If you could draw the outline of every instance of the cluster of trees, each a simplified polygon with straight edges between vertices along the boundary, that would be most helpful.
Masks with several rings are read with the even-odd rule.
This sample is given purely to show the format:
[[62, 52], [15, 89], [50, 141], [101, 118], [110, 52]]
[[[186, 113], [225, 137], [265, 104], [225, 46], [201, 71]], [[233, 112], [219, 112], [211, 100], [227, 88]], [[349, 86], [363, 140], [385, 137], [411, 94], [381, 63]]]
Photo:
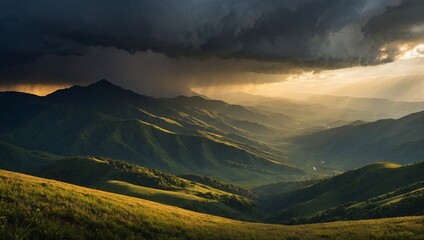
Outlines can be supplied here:
[[192, 181], [198, 182], [211, 187], [227, 192], [253, 199], [257, 198], [257, 194], [252, 191], [233, 184], [231, 184], [225, 183], [213, 178], [205, 176], [202, 176], [194, 174], [188, 174], [184, 175], [180, 175], [179, 177]]
[[112, 160], [107, 159], [107, 162], [116, 169], [119, 173], [119, 179], [144, 186], [166, 190], [174, 190], [183, 189], [188, 187], [189, 183], [175, 176], [168, 174], [162, 172], [157, 170], [139, 166], [122, 161]]

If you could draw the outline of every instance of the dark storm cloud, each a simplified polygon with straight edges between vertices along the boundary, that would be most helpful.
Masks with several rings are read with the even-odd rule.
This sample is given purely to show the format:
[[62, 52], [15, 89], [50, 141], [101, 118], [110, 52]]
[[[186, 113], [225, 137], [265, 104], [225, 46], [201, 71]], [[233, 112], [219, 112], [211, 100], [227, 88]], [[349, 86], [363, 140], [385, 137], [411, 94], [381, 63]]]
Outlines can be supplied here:
[[227, 58], [249, 58], [265, 60], [288, 61], [301, 65], [339, 65], [341, 60], [349, 64], [358, 63], [372, 64], [377, 53], [369, 50], [377, 49], [387, 42], [383, 40], [402, 40], [402, 35], [410, 41], [422, 37], [422, 31], [414, 32], [411, 28], [415, 25], [423, 24], [423, 1], [419, 0], [354, 0], [289, 0], [285, 1], [275, 0], [185, 0], [181, 1], [121, 0], [76, 0], [68, 1], [46, 0], [42, 1], [22, 0], [2, 0], [0, 9], [1, 49], [1, 63], [11, 63], [26, 60], [50, 53], [62, 55], [75, 54], [83, 54], [86, 46], [108, 46], [126, 50], [130, 52], [150, 50], [164, 53], [170, 56], [191, 56], [202, 57], [215, 56]]
[[[392, 61], [399, 52], [397, 44], [406, 41], [414, 44], [424, 40], [424, 1], [420, 0], [226, 0], [47, 0], [40, 1], [26, 0], [0, 0], [0, 83], [19, 81], [70, 82], [91, 81], [101, 73], [106, 72], [102, 77], [124, 79], [134, 85], [141, 78], [162, 79], [162, 83], [171, 81], [184, 87], [196, 80], [185, 79], [197, 77], [198, 81], [213, 83], [220, 81], [251, 81], [249, 77], [241, 80], [223, 75], [246, 71], [264, 73], [285, 73], [344, 67], [356, 65], [379, 64], [381, 59], [377, 60], [383, 46], [387, 55], [384, 61]], [[152, 51], [168, 56], [149, 58], [145, 51]], [[121, 54], [112, 49], [123, 50], [136, 55]]]
[[[409, 0], [400, 5], [395, 7], [389, 7], [385, 12], [385, 13], [370, 20], [364, 29], [364, 31], [367, 37], [366, 41], [373, 41], [374, 46], [381, 47], [381, 46], [390, 48], [390, 43], [400, 43], [405, 42], [420, 43], [424, 38], [424, 1], [420, 0]], [[396, 56], [396, 48], [392, 49], [386, 50], [393, 53], [389, 55], [387, 60], [392, 62], [394, 56]]]

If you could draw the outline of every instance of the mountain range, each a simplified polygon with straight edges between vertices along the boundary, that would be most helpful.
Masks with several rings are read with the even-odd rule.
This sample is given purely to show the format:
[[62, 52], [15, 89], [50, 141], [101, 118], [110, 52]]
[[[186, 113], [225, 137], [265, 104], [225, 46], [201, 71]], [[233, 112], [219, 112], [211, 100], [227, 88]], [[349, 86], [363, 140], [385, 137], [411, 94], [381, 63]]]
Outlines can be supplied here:
[[288, 162], [281, 151], [253, 139], [259, 135], [266, 135], [269, 131], [279, 132], [275, 128], [279, 122], [284, 122], [288, 119], [279, 114], [265, 115], [238, 105], [230, 105], [220, 101], [211, 101], [196, 97], [180, 97], [173, 99], [157, 99], [137, 94], [114, 85], [105, 80], [85, 87], [75, 86], [68, 89], [60, 90], [44, 97], [12, 92], [0, 93], [0, 123], [0, 141], [7, 143], [3, 148], [22, 148], [31, 151], [40, 151], [62, 156], [91, 155], [115, 158], [177, 174], [189, 174], [194, 173], [209, 176], [232, 182], [247, 182], [282, 178], [302, 174], [302, 170]]
[[[122, 160], [176, 174], [196, 174], [214, 177], [221, 180], [246, 185], [258, 185], [276, 181], [292, 180], [305, 176], [305, 172], [319, 176], [352, 169], [375, 162], [388, 161], [403, 164], [411, 163], [422, 160], [424, 156], [424, 117], [423, 112], [414, 113], [398, 119], [389, 119], [372, 122], [356, 121], [345, 123], [338, 127], [316, 129], [311, 131], [310, 123], [305, 124], [307, 116], [315, 114], [309, 111], [315, 109], [310, 105], [299, 105], [300, 112], [287, 111], [287, 115], [257, 108], [229, 104], [219, 100], [212, 100], [199, 97], [154, 98], [138, 94], [121, 88], [105, 80], [83, 87], [77, 86], [57, 91], [44, 97], [14, 92], [0, 92], [0, 149], [7, 158], [1, 163], [6, 169], [23, 171], [27, 167], [45, 164], [49, 159], [70, 156], [99, 156]], [[351, 104], [358, 109], [365, 104], [363, 99]], [[395, 104], [388, 101], [372, 100], [376, 104]], [[285, 104], [293, 110], [298, 103]], [[306, 106], [309, 110], [301, 117]]]
[[[302, 122], [302, 126], [310, 128], [308, 131], [319, 131], [338, 126], [342, 126], [351, 122], [360, 120], [367, 122], [390, 118], [399, 118], [409, 114], [424, 110], [424, 102], [407, 102], [395, 101], [379, 98], [364, 98], [344, 96], [338, 96], [311, 94], [297, 94], [297, 98], [272, 97], [268, 97], [240, 92], [217, 95], [212, 95], [216, 98], [221, 99], [230, 103], [248, 106], [265, 111], [269, 111], [284, 114]], [[299, 134], [298, 130], [295, 134]]]
[[[57, 231], [57, 226], [71, 218], [76, 225], [66, 225], [65, 229], [101, 228], [106, 237], [116, 236], [93, 220], [92, 212], [105, 213], [99, 217], [107, 222], [122, 222], [123, 208], [137, 213], [124, 224], [141, 224], [135, 219], [146, 218], [151, 222], [142, 230], [136, 230], [147, 236], [158, 236], [158, 228], [174, 226], [166, 220], [176, 216], [194, 216], [201, 229], [214, 232], [221, 221], [231, 225], [243, 232], [249, 227], [254, 239], [269, 239], [262, 229], [278, 229], [278, 236], [306, 238], [298, 235], [299, 226], [285, 227], [290, 233], [282, 233], [279, 224], [300, 224], [329, 222], [347, 220], [373, 219], [366, 223], [380, 229], [388, 223], [395, 224], [400, 237], [416, 235], [421, 218], [413, 218], [423, 213], [424, 187], [424, 111], [410, 114], [397, 119], [385, 119], [369, 122], [360, 120], [350, 121], [343, 119], [332, 123], [322, 118], [315, 122], [307, 118], [309, 114], [321, 118], [314, 105], [296, 102], [284, 103], [288, 112], [259, 106], [244, 106], [200, 97], [152, 98], [124, 89], [104, 80], [87, 86], [75, 86], [57, 91], [43, 97], [17, 92], [0, 92], [0, 170], [0, 197], [6, 203], [0, 206], [0, 233], [9, 235], [8, 229], [19, 229], [28, 236], [45, 236], [38, 231], [67, 238], [65, 231]], [[319, 224], [309, 229], [311, 237], [320, 236], [320, 227], [340, 229], [341, 225], [356, 229], [364, 226], [360, 221]], [[202, 235], [201, 230], [194, 230], [179, 221], [174, 221], [182, 232], [165, 231], [173, 237], [185, 239]], [[107, 227], [128, 237], [127, 226], [123, 229], [113, 224]], [[357, 108], [349, 115], [354, 119], [367, 110]], [[122, 209], [112, 214], [100, 202]], [[234, 221], [229, 219], [254, 222], [267, 222], [275, 225], [256, 225], [252, 223]], [[2, 228], [2, 216], [6, 216], [8, 223], [9, 228]], [[134, 211], [134, 205], [154, 212]], [[71, 206], [80, 212], [71, 214], [66, 206]], [[362, 236], [376, 236], [374, 232], [362, 232]], [[231, 233], [224, 233], [223, 238], [232, 239]], [[42, 221], [43, 226], [30, 227]], [[73, 196], [72, 204], [66, 196]], [[404, 229], [405, 224], [414, 228]], [[336, 108], [328, 107], [330, 113]], [[81, 223], [77, 218], [87, 219]], [[341, 112], [350, 112], [346, 107]], [[37, 176], [37, 178], [15, 172]]]

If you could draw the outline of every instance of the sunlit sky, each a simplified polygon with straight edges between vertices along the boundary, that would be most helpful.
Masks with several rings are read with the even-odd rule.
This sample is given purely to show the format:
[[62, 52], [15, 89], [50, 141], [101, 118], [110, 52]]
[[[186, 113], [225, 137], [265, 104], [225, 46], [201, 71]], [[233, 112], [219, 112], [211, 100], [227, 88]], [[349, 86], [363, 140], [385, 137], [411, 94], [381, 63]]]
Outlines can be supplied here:
[[[318, 72], [310, 72], [280, 76], [283, 80], [275, 82], [260, 84], [247, 84], [228, 86], [215, 86], [199, 88], [194, 88], [193, 90], [202, 94], [215, 96], [223, 93], [238, 92], [244, 92], [252, 94], [274, 97], [293, 98], [303, 98], [305, 94], [326, 94], [331, 95], [344, 96], [385, 98], [398, 101], [424, 101], [424, 44], [419, 44], [413, 49], [406, 51], [393, 62], [374, 66], [363, 66]], [[269, 76], [274, 78], [278, 76]]]

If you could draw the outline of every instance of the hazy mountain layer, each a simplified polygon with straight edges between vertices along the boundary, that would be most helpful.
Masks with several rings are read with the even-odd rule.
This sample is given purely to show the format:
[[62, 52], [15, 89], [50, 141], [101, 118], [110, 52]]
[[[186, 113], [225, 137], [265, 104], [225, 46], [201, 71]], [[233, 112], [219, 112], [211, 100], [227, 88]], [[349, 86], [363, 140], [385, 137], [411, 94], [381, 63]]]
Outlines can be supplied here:
[[299, 99], [268, 97], [240, 92], [236, 93], [214, 96], [217, 98], [222, 99], [231, 103], [255, 107], [257, 109], [265, 110], [284, 114], [302, 122], [302, 126], [308, 128], [314, 127], [309, 131], [316, 131], [314, 128], [318, 130], [328, 127], [340, 126], [352, 121], [360, 120], [365, 121], [373, 121], [385, 118], [398, 118], [416, 112], [424, 110], [424, 102], [397, 102], [379, 98], [369, 98], [347, 97], [324, 95], [302, 94], [298, 94]]
[[409, 163], [424, 160], [424, 111], [408, 115], [399, 119], [394, 119], [380, 120], [375, 122], [362, 124], [353, 124], [293, 138], [293, 142], [297, 147], [293, 154], [303, 155], [303, 159], [312, 159], [317, 162], [326, 161], [324, 166], [336, 167], [340, 169], [350, 169], [379, 161], [390, 161], [398, 163]]

